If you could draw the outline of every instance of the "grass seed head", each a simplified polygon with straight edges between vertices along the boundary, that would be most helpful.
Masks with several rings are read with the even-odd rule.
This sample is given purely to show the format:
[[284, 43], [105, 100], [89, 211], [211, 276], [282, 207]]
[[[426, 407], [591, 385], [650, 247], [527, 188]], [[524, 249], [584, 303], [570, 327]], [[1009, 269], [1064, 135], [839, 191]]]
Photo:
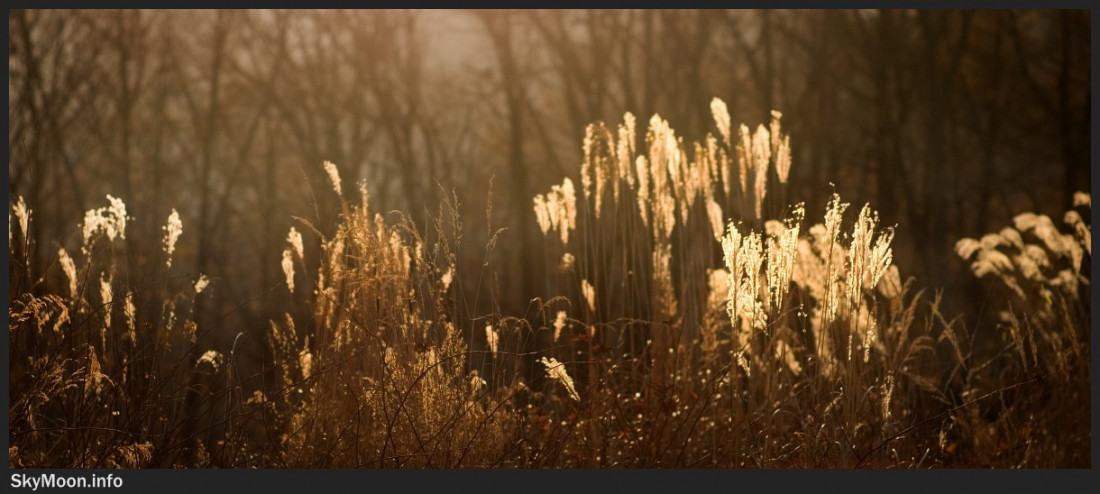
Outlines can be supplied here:
[[324, 169], [334, 189], [338, 196], [342, 196], [341, 178], [340, 177], [339, 172], [335, 164], [326, 160], [323, 164]]
[[177, 242], [182, 233], [183, 228], [181, 219], [177, 211], [173, 208], [168, 218], [167, 223], [163, 228], [165, 234], [163, 242], [163, 248], [166, 255], [166, 266], [170, 269]]
[[580, 397], [575, 388], [573, 380], [566, 372], [564, 364], [559, 362], [553, 358], [542, 357], [540, 361], [545, 368], [548, 376], [552, 379], [557, 381], [563, 385], [571, 398], [579, 402]]

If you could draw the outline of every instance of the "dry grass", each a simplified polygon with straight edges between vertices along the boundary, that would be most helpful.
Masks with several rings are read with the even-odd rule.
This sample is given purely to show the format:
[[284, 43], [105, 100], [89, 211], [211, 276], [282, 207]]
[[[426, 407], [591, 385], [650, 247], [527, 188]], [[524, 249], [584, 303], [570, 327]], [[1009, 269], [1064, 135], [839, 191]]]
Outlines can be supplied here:
[[997, 383], [1036, 381], [1039, 385], [1020, 390], [1009, 397], [984, 403], [956, 416], [953, 425], [972, 438], [967, 452], [983, 464], [1005, 464], [1030, 468], [1082, 466], [1090, 463], [1091, 303], [1091, 195], [1079, 191], [1072, 209], [1063, 216], [1068, 233], [1061, 233], [1049, 217], [1026, 212], [1015, 217], [1012, 225], [978, 239], [963, 238], [955, 248], [989, 292], [986, 327], [995, 332], [998, 341], [980, 356], [963, 361], [964, 374], [958, 376], [962, 396], [974, 396]]
[[[939, 313], [940, 295], [914, 289], [892, 263], [892, 227], [882, 228], [870, 205], [846, 219], [850, 206], [834, 194], [820, 223], [805, 224], [805, 207], [784, 204], [792, 154], [777, 111], [768, 125], [735, 127], [721, 99], [710, 104], [717, 132], [689, 145], [656, 114], [639, 141], [635, 117], [628, 113], [614, 131], [598, 122], [587, 128], [577, 193], [570, 176], [533, 200], [534, 218], [544, 235], [541, 289], [526, 314], [472, 313], [465, 297], [481, 294], [480, 273], [463, 273], [455, 260], [463, 239], [456, 198], [444, 202], [426, 232], [403, 219], [394, 223], [371, 211], [365, 185], [352, 204], [334, 163], [323, 163], [342, 208], [331, 236], [305, 222], [289, 230], [280, 262], [285, 281], [274, 295], [287, 309], [265, 331], [263, 364], [255, 375], [242, 375], [240, 336], [231, 347], [209, 347], [193, 310], [222, 280], [179, 276], [170, 270], [176, 243], [185, 230], [174, 210], [162, 238], [146, 243], [124, 236], [128, 212], [119, 198], [85, 214], [79, 257], [61, 248], [49, 263], [34, 262], [26, 231], [34, 225], [21, 197], [12, 207], [10, 224], [11, 467], [789, 467], [1086, 466], [1089, 462], [1091, 200], [1081, 194], [1062, 234], [1048, 217], [1022, 213], [1011, 229], [959, 242], [957, 251], [988, 286], [999, 340], [984, 337]], [[136, 287], [124, 261], [130, 249], [147, 248], [165, 257], [159, 284]], [[496, 237], [484, 248], [489, 270]]]

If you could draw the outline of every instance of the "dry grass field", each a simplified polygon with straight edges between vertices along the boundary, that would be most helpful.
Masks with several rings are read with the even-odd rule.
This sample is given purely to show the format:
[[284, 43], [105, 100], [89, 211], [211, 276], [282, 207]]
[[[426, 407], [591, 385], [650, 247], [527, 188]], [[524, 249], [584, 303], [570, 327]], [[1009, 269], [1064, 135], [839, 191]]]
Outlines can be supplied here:
[[[519, 212], [494, 189], [447, 191], [423, 224], [411, 219], [418, 211], [382, 211], [373, 206], [367, 184], [342, 178], [341, 162], [305, 163], [328, 176], [327, 188], [312, 191], [337, 205], [338, 213], [316, 220], [297, 218], [277, 246], [281, 261], [263, 266], [276, 282], [265, 294], [279, 314], [248, 331], [200, 313], [236, 281], [173, 268], [195, 252], [175, 249], [192, 227], [175, 209], [167, 218], [150, 218], [111, 194], [72, 222], [66, 237], [35, 243], [36, 205], [12, 194], [9, 211], [9, 467], [87, 468], [795, 468], [1088, 467], [1091, 463], [1091, 195], [1080, 191], [1059, 217], [1028, 213], [1003, 217], [1003, 228], [976, 238], [961, 238], [942, 258], [966, 265], [985, 294], [978, 310], [990, 323], [977, 327], [946, 308], [942, 289], [919, 282], [894, 263], [894, 241], [908, 226], [879, 221], [882, 205], [850, 202], [834, 192], [826, 203], [807, 202], [789, 182], [796, 147], [779, 111], [765, 122], [735, 123], [723, 99], [711, 100], [709, 129], [697, 135], [682, 135], [660, 116], [624, 115], [619, 122], [592, 122], [584, 131], [582, 162]], [[535, 276], [522, 311], [496, 303], [512, 272], [498, 255], [515, 249]], [[503, 209], [541, 230], [542, 244], [511, 245], [496, 219]], [[459, 203], [484, 195], [487, 242], [472, 246]], [[130, 227], [136, 220], [161, 224], [161, 235], [140, 237]], [[480, 265], [459, 262], [459, 251], [484, 258]], [[137, 273], [132, 259], [154, 260]]]

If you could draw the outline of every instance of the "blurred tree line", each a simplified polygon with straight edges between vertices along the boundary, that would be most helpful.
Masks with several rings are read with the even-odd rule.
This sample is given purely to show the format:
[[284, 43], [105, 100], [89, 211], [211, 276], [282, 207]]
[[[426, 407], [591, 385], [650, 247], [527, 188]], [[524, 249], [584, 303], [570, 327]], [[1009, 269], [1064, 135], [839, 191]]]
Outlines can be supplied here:
[[[643, 122], [658, 112], [689, 141], [712, 131], [708, 104], [715, 95], [727, 102], [735, 122], [767, 123], [771, 109], [783, 112], [783, 127], [792, 135], [793, 161], [789, 190], [769, 198], [773, 212], [790, 202], [807, 201], [807, 217], [819, 217], [834, 189], [852, 203], [872, 202], [886, 224], [898, 224], [897, 261], [903, 274], [917, 277], [921, 286], [944, 287], [961, 308], [982, 297], [951, 248], [957, 239], [994, 230], [1022, 210], [1061, 215], [1075, 190], [1090, 190], [1090, 17], [1087, 11], [202, 11], [11, 11], [9, 15], [9, 195], [22, 195], [34, 211], [32, 232], [42, 265], [54, 262], [57, 246], [75, 247], [84, 210], [104, 205], [106, 193], [122, 197], [134, 219], [126, 232], [131, 244], [158, 245], [172, 207], [182, 214], [184, 229], [172, 274], [204, 273], [214, 281], [199, 324], [229, 327], [220, 338], [260, 330], [295, 303], [281, 286], [280, 257], [288, 230], [301, 216], [329, 234], [340, 210], [321, 164], [326, 159], [338, 164], [345, 182], [366, 181], [374, 211], [402, 210], [425, 228], [446, 196], [458, 196], [464, 231], [458, 262], [459, 277], [480, 271], [490, 228], [507, 227], [494, 251], [496, 307], [481, 297], [472, 311], [522, 314], [531, 297], [545, 295], [529, 258], [542, 251], [530, 199], [578, 168], [586, 123], [601, 119], [614, 124], [629, 110]], [[126, 254], [132, 287], [153, 284], [158, 249], [132, 249]], [[316, 266], [317, 238], [307, 235], [307, 265]], [[492, 182], [492, 226], [485, 217]], [[352, 202], [355, 187], [343, 188]]]

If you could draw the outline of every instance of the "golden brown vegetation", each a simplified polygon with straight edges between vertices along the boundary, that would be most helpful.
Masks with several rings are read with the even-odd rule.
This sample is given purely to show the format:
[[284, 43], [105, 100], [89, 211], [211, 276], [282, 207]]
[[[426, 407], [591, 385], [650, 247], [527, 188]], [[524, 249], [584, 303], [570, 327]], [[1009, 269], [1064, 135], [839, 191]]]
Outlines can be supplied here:
[[[543, 252], [528, 253], [545, 280], [526, 314], [469, 313], [465, 283], [494, 283], [495, 235], [486, 247], [485, 272], [465, 274], [454, 262], [463, 231], [454, 198], [445, 201], [426, 232], [407, 219], [391, 222], [371, 210], [365, 185], [352, 202], [334, 163], [323, 163], [342, 212], [329, 236], [305, 221], [288, 232], [282, 256], [284, 318], [271, 321], [264, 342], [271, 358], [257, 375], [241, 375], [237, 341], [229, 348], [202, 348], [200, 334], [222, 328], [199, 327], [192, 315], [210, 286], [233, 281], [168, 275], [176, 241], [186, 228], [173, 210], [162, 238], [145, 243], [125, 236], [128, 211], [120, 198], [85, 214], [79, 257], [61, 247], [45, 272], [31, 272], [31, 212], [20, 198], [14, 205], [10, 229], [11, 467], [787, 467], [1084, 466], [1089, 464], [1091, 196], [1081, 193], [1062, 234], [1048, 217], [1022, 213], [1001, 232], [959, 241], [957, 251], [987, 285], [1000, 341], [989, 342], [940, 312], [941, 295], [915, 289], [892, 263], [893, 227], [880, 227], [876, 212], [865, 204], [852, 219], [850, 205], [834, 194], [820, 222], [807, 225], [805, 205], [786, 206], [791, 144], [777, 111], [768, 125], [734, 127], [721, 99], [710, 104], [717, 131], [689, 144], [656, 114], [640, 141], [633, 114], [613, 130], [598, 122], [587, 127], [578, 191], [569, 177], [533, 199], [534, 216], [545, 237]], [[123, 261], [130, 248], [160, 250], [166, 271], [155, 284], [135, 284]], [[308, 266], [303, 232], [320, 240], [319, 262]]]

